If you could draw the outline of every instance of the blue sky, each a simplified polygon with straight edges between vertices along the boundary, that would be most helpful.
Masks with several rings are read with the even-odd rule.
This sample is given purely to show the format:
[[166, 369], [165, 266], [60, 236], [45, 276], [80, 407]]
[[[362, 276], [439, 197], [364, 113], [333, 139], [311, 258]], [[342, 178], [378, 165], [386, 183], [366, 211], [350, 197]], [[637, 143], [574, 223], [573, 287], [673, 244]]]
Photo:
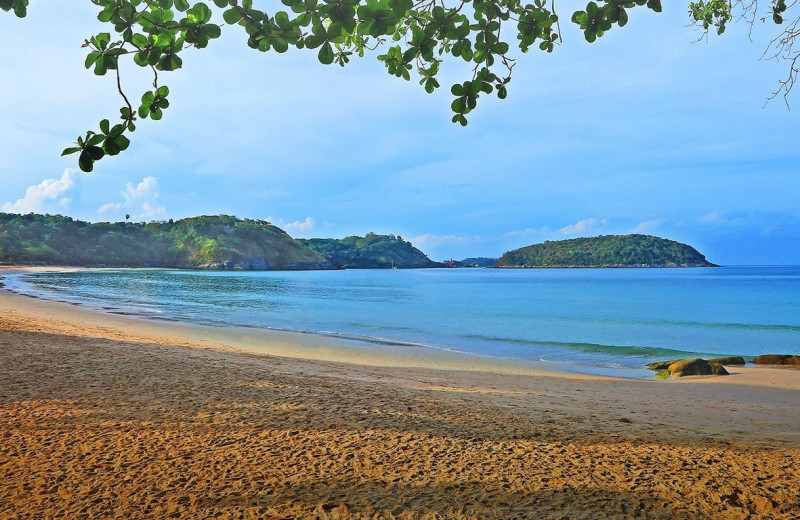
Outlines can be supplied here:
[[[34, 1], [26, 20], [0, 14], [0, 155], [0, 206], [4, 211], [61, 213], [88, 220], [157, 219], [221, 213], [271, 220], [294, 236], [338, 237], [370, 231], [401, 234], [435, 259], [501, 255], [504, 251], [544, 240], [617, 233], [644, 232], [692, 243], [712, 261], [728, 264], [800, 263], [800, 118], [780, 101], [763, 104], [787, 69], [785, 64], [759, 61], [770, 32], [759, 30], [751, 43], [743, 26], [705, 43], [692, 43], [699, 34], [688, 25], [685, 2], [668, 2], [662, 15], [636, 8], [627, 27], [614, 30], [590, 46], [572, 24], [563, 23], [565, 42], [551, 54], [533, 52], [520, 56], [506, 101], [483, 97], [467, 128], [451, 124], [449, 87], [429, 96], [419, 85], [389, 76], [373, 56], [344, 67], [319, 65], [313, 52], [293, 50], [284, 55], [262, 54], [248, 49], [238, 28], [229, 28], [205, 51], [187, 51], [182, 70], [161, 76], [171, 90], [171, 105], [162, 121], [140, 123], [130, 149], [119, 157], [102, 160], [91, 175], [75, 171], [75, 157], [60, 158], [60, 151], [102, 118], [114, 116], [121, 105], [111, 77], [98, 78], [83, 68], [83, 39], [103, 29], [90, 2]], [[129, 92], [135, 97], [147, 88], [148, 76], [131, 64], [122, 71]], [[442, 84], [463, 80], [467, 71], [459, 62], [445, 62]], [[562, 2], [559, 11], [565, 21], [579, 2]], [[800, 106], [800, 92], [789, 101]]]

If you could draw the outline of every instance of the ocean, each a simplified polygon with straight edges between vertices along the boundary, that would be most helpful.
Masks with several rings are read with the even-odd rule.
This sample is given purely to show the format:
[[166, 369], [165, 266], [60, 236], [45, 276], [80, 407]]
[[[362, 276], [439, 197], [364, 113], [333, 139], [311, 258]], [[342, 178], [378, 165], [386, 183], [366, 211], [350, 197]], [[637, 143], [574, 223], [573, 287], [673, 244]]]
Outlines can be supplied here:
[[583, 372], [643, 375], [643, 364], [657, 360], [698, 356], [742, 355], [748, 357], [766, 353], [800, 353], [800, 266], [677, 269], [469, 269], [359, 270], [286, 272], [234, 272], [166, 270], [111, 270], [11, 275], [3, 282], [12, 290], [49, 299], [78, 303], [113, 313], [135, 314], [147, 319], [182, 321], [208, 325], [266, 328], [341, 336], [383, 345], [411, 345], [514, 360], [547, 362], [558, 368]]

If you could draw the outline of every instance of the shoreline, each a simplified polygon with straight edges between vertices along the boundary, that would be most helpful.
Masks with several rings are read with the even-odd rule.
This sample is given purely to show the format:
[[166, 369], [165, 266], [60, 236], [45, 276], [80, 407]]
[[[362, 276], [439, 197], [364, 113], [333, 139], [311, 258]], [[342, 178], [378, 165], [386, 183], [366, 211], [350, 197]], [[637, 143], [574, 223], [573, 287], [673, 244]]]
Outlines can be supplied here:
[[[40, 317], [90, 326], [111, 327], [138, 337], [167, 338], [204, 347], [272, 356], [297, 358], [305, 360], [347, 363], [357, 365], [483, 372], [520, 375], [563, 375], [567, 377], [598, 377], [547, 368], [545, 362], [528, 362], [521, 365], [515, 361], [412, 345], [381, 344], [349, 337], [273, 329], [228, 326], [218, 327], [181, 321], [151, 319], [135, 314], [109, 312], [81, 304], [47, 299], [38, 296], [16, 293], [0, 285], [0, 312], [16, 312], [23, 315]], [[78, 268], [43, 268], [32, 272], [61, 272], [69, 270], [85, 270]], [[30, 271], [25, 268], [8, 269], [7, 274], [23, 274]]]
[[[245, 326], [204, 324], [178, 319], [162, 319], [125, 311], [121, 308], [94, 306], [16, 292], [3, 284], [4, 275], [55, 272], [144, 270], [139, 268], [97, 268], [62, 266], [16, 266], [0, 266], [0, 312], [18, 309], [29, 315], [52, 317], [94, 326], [112, 326], [137, 335], [157, 333], [158, 338], [168, 337], [209, 348], [238, 351], [263, 355], [381, 367], [414, 368], [531, 376], [544, 375], [576, 379], [613, 379], [665, 383], [685, 381], [713, 381], [721, 378], [706, 376], [663, 380], [655, 378], [655, 372], [645, 369], [604, 367], [548, 361], [513, 359], [476, 354], [393, 340], [380, 341], [376, 338], [362, 338], [346, 334]], [[747, 384], [773, 385], [773, 370], [792, 370], [792, 368], [756, 366], [751, 365], [727, 367], [731, 375], [720, 379], [745, 379]]]
[[346, 350], [313, 337], [300, 346], [295, 334], [272, 334], [260, 353], [242, 349], [247, 339], [208, 329], [151, 322], [96, 312], [77, 306], [0, 292], [0, 500], [0, 518], [182, 518], [352, 520], [505, 520], [509, 518], [709, 520], [795, 519], [800, 509], [800, 371], [761, 368], [733, 369], [734, 376], [661, 381], [601, 377], [493, 366], [467, 361], [426, 361], [424, 366], [409, 366], [408, 358], [359, 354], [357, 345]]

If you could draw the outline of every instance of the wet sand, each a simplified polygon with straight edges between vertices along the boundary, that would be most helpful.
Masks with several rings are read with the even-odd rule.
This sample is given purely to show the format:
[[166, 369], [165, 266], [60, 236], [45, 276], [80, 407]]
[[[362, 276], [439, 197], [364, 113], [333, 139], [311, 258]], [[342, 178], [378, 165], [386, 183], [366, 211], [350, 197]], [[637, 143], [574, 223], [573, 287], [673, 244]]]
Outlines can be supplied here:
[[437, 354], [421, 361], [407, 353], [376, 351], [293, 334], [242, 340], [234, 334], [89, 312], [79, 307], [32, 299], [0, 291], [0, 518], [24, 518], [423, 519], [657, 518], [712, 519], [800, 519], [800, 371], [765, 368], [733, 369], [730, 377], [643, 381], [562, 374]]

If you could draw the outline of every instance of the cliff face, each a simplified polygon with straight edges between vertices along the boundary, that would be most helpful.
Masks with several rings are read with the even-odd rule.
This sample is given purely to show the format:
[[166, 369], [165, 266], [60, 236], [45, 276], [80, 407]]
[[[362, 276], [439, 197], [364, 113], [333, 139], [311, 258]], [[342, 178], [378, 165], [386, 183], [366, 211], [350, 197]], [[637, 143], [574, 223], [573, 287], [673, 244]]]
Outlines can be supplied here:
[[631, 235], [614, 235], [546, 242], [525, 247], [505, 253], [496, 263], [495, 267], [715, 267], [716, 265], [707, 261], [705, 257], [691, 246], [674, 241], [647, 235], [635, 234]]
[[229, 216], [206, 216], [166, 222], [136, 223], [88, 223], [61, 216], [0, 214], [0, 262], [7, 263], [90, 266], [149, 267], [222, 269], [331, 269], [336, 268], [330, 260], [293, 239], [282, 230], [264, 221], [244, 220]]
[[345, 268], [368, 269], [395, 268], [417, 268], [442, 267], [442, 264], [430, 260], [425, 254], [401, 237], [393, 235], [380, 235], [369, 233], [364, 237], [352, 236], [341, 239], [308, 239], [300, 241], [311, 249], [328, 257], [338, 266]]

